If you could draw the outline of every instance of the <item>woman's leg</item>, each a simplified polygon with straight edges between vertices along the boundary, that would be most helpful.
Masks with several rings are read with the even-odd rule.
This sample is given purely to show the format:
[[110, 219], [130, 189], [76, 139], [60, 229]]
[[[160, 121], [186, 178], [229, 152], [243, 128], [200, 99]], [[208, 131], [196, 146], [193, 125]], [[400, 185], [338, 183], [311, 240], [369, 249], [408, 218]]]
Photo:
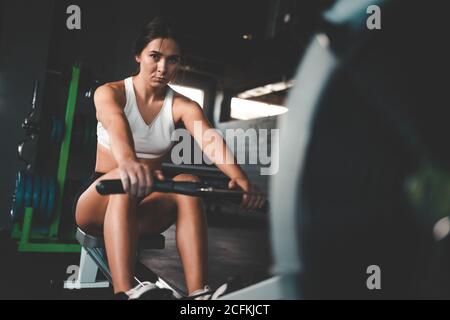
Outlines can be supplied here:
[[110, 195], [104, 219], [103, 232], [106, 251], [113, 282], [115, 292], [125, 292], [133, 287], [133, 281], [136, 259], [136, 255], [138, 235], [138, 221], [136, 211], [136, 200], [126, 195], [121, 194], [119, 195]]
[[[83, 194], [78, 201], [76, 209], [76, 220], [81, 229], [89, 233], [98, 234], [104, 233], [106, 250], [113, 280], [115, 292], [126, 291], [132, 288], [136, 255], [136, 240], [139, 234], [160, 234], [176, 221], [176, 239], [185, 274], [187, 287], [189, 293], [203, 288], [207, 281], [207, 238], [206, 221], [203, 211], [203, 206], [200, 198], [181, 195], [155, 192], [146, 197], [138, 204], [127, 195], [100, 196], [95, 189], [96, 183], [102, 179], [118, 179], [118, 174], [115, 169], [96, 180]], [[179, 175], [173, 179], [179, 181], [197, 181], [197, 177], [190, 175]]]
[[[186, 282], [187, 289], [189, 294], [199, 289], [203, 289], [208, 280], [207, 267], [207, 225], [202, 203], [201, 198], [171, 193], [165, 194], [156, 192], [151, 194], [138, 205], [139, 220], [142, 234], [162, 232], [176, 222], [176, 242], [183, 266]], [[198, 178], [192, 175], [182, 174], [172, 178], [176, 181], [198, 181]], [[157, 214], [150, 214], [153, 213], [158, 212]]]
[[[177, 210], [176, 229], [176, 240], [178, 249], [183, 265], [188, 293], [190, 294], [197, 290], [204, 288], [208, 280], [208, 270], [207, 266], [208, 260], [207, 227], [206, 217], [204, 213], [202, 200], [198, 197], [194, 197], [177, 194], [176, 197], [178, 212]], [[190, 175], [179, 175], [173, 179], [179, 181], [198, 181], [197, 177]]]
[[126, 291], [133, 287], [134, 268], [136, 256], [136, 243], [139, 229], [136, 212], [136, 199], [131, 198], [126, 194], [103, 196], [97, 193], [95, 186], [99, 180], [108, 179], [119, 179], [118, 171], [114, 169], [95, 180], [80, 197], [77, 203], [76, 210], [76, 221], [78, 226], [83, 230], [91, 234], [104, 236], [108, 262], [112, 277], [114, 290], [115, 292]]

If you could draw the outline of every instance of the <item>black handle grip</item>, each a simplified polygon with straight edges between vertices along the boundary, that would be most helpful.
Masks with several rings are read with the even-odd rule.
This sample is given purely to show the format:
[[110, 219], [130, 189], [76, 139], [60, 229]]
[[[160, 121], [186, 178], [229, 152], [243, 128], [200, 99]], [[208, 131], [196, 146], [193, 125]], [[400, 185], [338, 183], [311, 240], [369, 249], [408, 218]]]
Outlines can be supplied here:
[[[153, 182], [152, 190], [158, 192], [175, 193], [193, 196], [207, 197], [211, 199], [217, 199], [217, 201], [223, 201], [223, 200], [231, 202], [235, 204], [239, 204], [242, 202], [243, 192], [238, 190], [233, 190], [217, 189], [211, 188], [211, 186], [204, 182], [175, 181], [169, 180], [160, 181], [155, 179]], [[121, 180], [117, 179], [112, 180], [101, 180], [96, 186], [97, 192], [102, 195], [117, 194], [121, 194], [125, 193]], [[267, 200], [262, 208], [257, 210], [267, 211], [268, 207], [268, 202]]]
[[154, 182], [153, 191], [164, 192], [170, 193], [169, 192], [187, 195], [194, 196], [202, 196], [200, 189], [206, 185], [202, 182], [177, 181], [168, 180], [164, 181], [155, 181]]
[[[160, 192], [170, 192], [188, 195], [195, 196], [202, 196], [202, 192], [199, 190], [204, 187], [206, 183], [200, 182], [178, 181], [167, 180], [163, 181], [154, 179], [152, 190]], [[96, 189], [98, 193], [102, 195], [117, 194], [125, 193], [121, 180], [117, 179], [112, 180], [102, 180], [96, 185]]]
[[96, 188], [97, 192], [102, 195], [117, 194], [125, 193], [121, 180], [101, 180], [98, 184], [97, 182]]

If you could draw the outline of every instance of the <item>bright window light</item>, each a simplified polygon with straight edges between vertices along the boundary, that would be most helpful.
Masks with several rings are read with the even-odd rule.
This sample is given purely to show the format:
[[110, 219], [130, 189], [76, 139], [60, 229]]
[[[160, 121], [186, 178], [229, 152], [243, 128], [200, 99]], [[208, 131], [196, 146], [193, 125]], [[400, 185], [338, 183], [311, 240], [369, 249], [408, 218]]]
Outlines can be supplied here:
[[247, 99], [253, 97], [257, 97], [275, 92], [282, 91], [286, 90], [294, 86], [294, 82], [293, 80], [289, 80], [287, 81], [273, 83], [258, 87], [242, 92], [237, 95], [238, 98]]
[[231, 98], [231, 117], [235, 119], [246, 120], [259, 118], [278, 115], [287, 112], [288, 110], [286, 107], [275, 105], [268, 104], [260, 102], [248, 100], [237, 98]]
[[204, 98], [204, 91], [200, 89], [193, 88], [179, 85], [170, 84], [169, 86], [174, 90], [196, 102], [203, 108]]

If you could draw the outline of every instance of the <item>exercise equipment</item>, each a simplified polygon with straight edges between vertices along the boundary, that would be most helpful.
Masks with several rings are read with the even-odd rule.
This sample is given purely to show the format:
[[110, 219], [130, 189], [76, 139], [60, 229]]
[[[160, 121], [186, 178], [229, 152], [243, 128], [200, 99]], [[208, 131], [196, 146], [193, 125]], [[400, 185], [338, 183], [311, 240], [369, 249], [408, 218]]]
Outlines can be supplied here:
[[[332, 23], [326, 25], [326, 32], [317, 33], [312, 39], [302, 59], [287, 103], [288, 113], [279, 118], [280, 136], [280, 144], [272, 145], [272, 152], [279, 152], [279, 172], [271, 178], [270, 199], [272, 204], [270, 222], [274, 264], [272, 268], [273, 276], [269, 279], [232, 293], [221, 298], [227, 300], [259, 300], [300, 299], [305, 297], [305, 281], [307, 277], [305, 273], [304, 248], [312, 243], [303, 243], [305, 230], [311, 218], [304, 192], [303, 182], [309, 147], [312, 139], [315, 118], [325, 100], [326, 95], [343, 64], [341, 57], [351, 58], [350, 53], [354, 53], [360, 42], [358, 36], [364, 33], [366, 8], [372, 4], [377, 4], [381, 1], [337, 1], [334, 7], [325, 16], [339, 17], [339, 27], [332, 28]], [[353, 42], [347, 43], [346, 32], [351, 33]], [[338, 273], [330, 275], [339, 278], [344, 276]], [[336, 29], [342, 33], [330, 34]], [[335, 289], [345, 291], [346, 287], [340, 287]], [[318, 255], [327, 253], [314, 251]], [[330, 201], [324, 197], [323, 202]]]
[[[19, 143], [17, 151], [19, 159], [26, 163], [26, 170], [32, 171], [31, 164], [31, 159], [26, 159], [24, 155], [24, 151], [29, 143], [35, 139], [44, 131], [42, 127], [43, 125], [41, 119], [37, 120], [36, 117], [37, 101], [37, 97], [39, 89], [39, 83], [40, 82], [36, 81], [34, 87], [31, 105], [31, 110], [27, 115], [22, 123], [22, 127], [25, 131], [26, 138]], [[55, 116], [52, 116], [49, 125], [50, 127], [48, 139], [52, 145], [56, 146], [60, 146], [64, 138], [65, 130], [66, 130], [64, 120]]]
[[88, 117], [88, 116], [79, 115], [75, 117], [73, 131], [72, 147], [74, 151], [78, 153], [82, 152], [86, 152], [90, 150], [94, 151], [96, 144], [96, 130], [97, 122], [95, 118]]
[[25, 146], [35, 139], [38, 135], [40, 130], [38, 122], [34, 120], [36, 109], [37, 96], [39, 88], [39, 83], [40, 82], [36, 81], [34, 86], [31, 105], [31, 110], [27, 115], [22, 123], [22, 127], [25, 131], [26, 138], [19, 143], [17, 151], [19, 159], [24, 162], [26, 166], [26, 170], [31, 170], [32, 165], [31, 163], [31, 159], [26, 159], [24, 156], [24, 150]]
[[[79, 65], [75, 64], [72, 68], [64, 120], [54, 117], [50, 121], [49, 140], [59, 148], [59, 158], [57, 162], [56, 173], [52, 174], [44, 172], [32, 174], [30, 169], [17, 175], [11, 217], [17, 221], [13, 226], [11, 235], [13, 239], [19, 239], [18, 251], [23, 252], [80, 252], [80, 246], [75, 241], [75, 229], [73, 229], [72, 241], [61, 240], [59, 233], [60, 222], [63, 209], [62, 202], [64, 194], [72, 134], [72, 130], [75, 114], [75, 109], [77, 102], [79, 80], [81, 71]], [[31, 126], [30, 121], [26, 121], [28, 128], [36, 128], [39, 126]], [[32, 134], [36, 135], [41, 130], [34, 130]], [[45, 229], [37, 225], [44, 223]], [[32, 168], [27, 165], [27, 169]]]
[[[96, 132], [94, 131], [96, 127], [96, 123], [95, 119], [90, 119], [86, 116], [81, 115], [77, 115], [75, 118], [73, 133], [73, 139], [72, 143], [74, 150], [78, 152], [93, 149], [96, 136]], [[66, 130], [64, 120], [54, 116], [51, 116], [51, 126], [49, 140], [53, 146], [60, 147], [63, 140], [64, 136]], [[36, 123], [34, 128], [33, 135], [38, 135], [38, 124]], [[19, 145], [20, 154], [22, 154], [23, 147], [24, 141]]]
[[[41, 134], [48, 131], [44, 130], [43, 126], [49, 126], [48, 134], [47, 138], [53, 146], [59, 148], [64, 139], [67, 128], [65, 120], [57, 116], [51, 116], [48, 124], [42, 123], [45, 119], [36, 120], [37, 102], [37, 97], [39, 89], [39, 82], [35, 81], [31, 104], [31, 109], [22, 123], [22, 127], [25, 131], [26, 138], [19, 143], [17, 151], [20, 160], [25, 162], [27, 170], [31, 171], [31, 159], [26, 159], [24, 155], [24, 150], [28, 144]], [[91, 128], [96, 125], [95, 119], [85, 120], [86, 116], [78, 115], [77, 118], [81, 118], [79, 127], [75, 126], [74, 144], [76, 149], [80, 150], [80, 146], [84, 147], [84, 152], [93, 146], [93, 139], [95, 139]], [[93, 93], [100, 83], [99, 81], [94, 79], [91, 73], [86, 70], [87, 74], [83, 74], [81, 81], [84, 89], [88, 91], [82, 96], [86, 98], [91, 98]], [[72, 81], [69, 71], [46, 70], [46, 73], [58, 76]]]
[[[176, 193], [191, 196], [201, 197], [205, 199], [213, 199], [220, 202], [224, 202], [238, 204], [242, 202], [243, 195], [252, 195], [267, 198], [267, 194], [260, 192], [246, 192], [241, 190], [217, 188], [209, 183], [204, 181], [195, 182], [166, 180], [162, 181], [155, 179], [153, 181], [152, 191], [170, 193]], [[100, 180], [96, 187], [97, 193], [104, 195], [122, 193], [126, 193], [124, 192], [121, 180], [117, 179], [113, 179], [109, 180]], [[254, 211], [267, 212], [269, 205], [266, 200], [262, 208], [253, 209]]]
[[63, 120], [53, 116], [51, 122], [51, 127], [50, 140], [54, 145], [59, 146], [61, 143], [64, 137], [65, 129], [64, 121]]
[[41, 178], [39, 175], [35, 175], [34, 178], [33, 185], [33, 189], [32, 204], [33, 208], [38, 209], [40, 208], [41, 189]]
[[11, 212], [11, 218], [15, 223], [23, 218], [23, 212], [26, 207], [31, 207], [39, 221], [46, 223], [50, 222], [55, 209], [55, 200], [57, 196], [56, 181], [56, 177], [47, 176], [43, 176], [24, 171], [19, 171], [16, 176], [15, 189], [13, 197], [13, 202]]
[[[47, 208], [48, 208], [47, 203], [49, 197], [48, 178], [47, 176], [42, 176], [41, 179], [41, 197], [39, 205], [39, 211], [42, 212], [46, 212]], [[49, 219], [48, 215], [45, 220], [49, 220]]]
[[24, 200], [25, 186], [25, 174], [23, 171], [19, 171], [16, 176], [15, 183], [15, 188], [13, 196], [12, 207], [10, 213], [12, 220], [15, 221], [19, 220], [21, 218], [20, 216], [21, 212], [22, 204]]
[[24, 205], [25, 207], [29, 207], [31, 206], [31, 202], [33, 189], [33, 179], [32, 175], [28, 174], [26, 175], [25, 188], [25, 200]]
[[[77, 279], [70, 281], [64, 281], [64, 289], [78, 289], [101, 288], [109, 287], [112, 282], [111, 274], [108, 266], [106, 253], [104, 245], [103, 237], [90, 235], [78, 228], [76, 237], [82, 247], [81, 251], [78, 275]], [[142, 282], [142, 278], [156, 284], [160, 289], [155, 295], [156, 298], [165, 299], [169, 299], [173, 296], [180, 298], [186, 295], [183, 291], [139, 262], [137, 262], [135, 279], [136, 285]], [[153, 235], [151, 236], [140, 237], [138, 245], [138, 251], [146, 249], [164, 249], [165, 245], [165, 237], [162, 235]], [[97, 281], [98, 270], [106, 277], [106, 281]]]
[[57, 198], [56, 195], [57, 190], [56, 185], [56, 179], [55, 179], [51, 177], [47, 177], [48, 194], [47, 198], [48, 197], [46, 209], [44, 212], [45, 213], [44, 217], [46, 221], [49, 221], [55, 209], [56, 201]]
[[[165, 180], [163, 181], [155, 179], [154, 178], [153, 183], [152, 191], [171, 193], [175, 193], [199, 197], [211, 195], [217, 195], [240, 199], [242, 199], [243, 194], [261, 196], [266, 197], [267, 195], [263, 193], [253, 192], [245, 192], [241, 190], [227, 189], [222, 189], [214, 187], [207, 183], [202, 181], [198, 182]], [[109, 180], [100, 180], [96, 187], [97, 192], [102, 195], [125, 193], [120, 179], [111, 179]]]
[[[279, 161], [279, 172], [271, 178], [271, 232], [274, 263], [272, 278], [223, 297], [232, 300], [277, 299], [392, 299], [442, 297], [442, 293], [449, 294], [448, 259], [449, 238], [447, 233], [436, 244], [430, 224], [424, 222], [436, 215], [448, 217], [448, 192], [445, 196], [449, 169], [448, 136], [449, 138], [448, 114], [442, 104], [447, 100], [444, 66], [449, 58], [436, 38], [443, 8], [438, 6], [424, 13], [422, 1], [349, 1], [341, 0], [325, 13], [321, 29], [313, 38], [301, 61], [287, 105], [289, 112], [280, 118]], [[374, 31], [367, 29], [367, 8], [376, 4], [382, 11], [382, 30]], [[370, 289], [367, 283], [371, 274], [366, 271], [370, 265], [380, 266], [382, 290]], [[429, 268], [431, 260], [436, 260], [435, 268]], [[420, 18], [421, 24], [409, 23]], [[440, 270], [439, 276], [429, 273]], [[437, 280], [430, 284], [429, 277]]]
[[[95, 150], [95, 117], [84, 115], [80, 112], [76, 115], [75, 110], [80, 97], [83, 103], [91, 103], [92, 94], [99, 83], [85, 67], [81, 73], [81, 63], [76, 62], [71, 68], [63, 71], [51, 70], [46, 70], [47, 75], [56, 77], [47, 79], [46, 86], [51, 88], [49, 98], [44, 100], [40, 119], [35, 119], [36, 113], [38, 86], [36, 81], [33, 94], [31, 111], [24, 120], [22, 126], [26, 133], [27, 138], [19, 143], [18, 150], [19, 158], [26, 163], [26, 170], [17, 174], [11, 210], [10, 214], [14, 223], [10, 237], [19, 241], [18, 251], [23, 252], [79, 252], [81, 247], [76, 242], [75, 235], [76, 229], [71, 218], [71, 225], [65, 224], [63, 200], [70, 197], [65, 190], [66, 185], [71, 181], [66, 181], [69, 159], [71, 152], [81, 152], [86, 153]], [[36, 168], [32, 167], [31, 160], [23, 154], [27, 143], [39, 136], [39, 146], [36, 158]], [[49, 108], [63, 103], [63, 99], [68, 99], [62, 115], [60, 108]], [[67, 86], [67, 95], [55, 91]], [[78, 128], [77, 122], [82, 123]]]

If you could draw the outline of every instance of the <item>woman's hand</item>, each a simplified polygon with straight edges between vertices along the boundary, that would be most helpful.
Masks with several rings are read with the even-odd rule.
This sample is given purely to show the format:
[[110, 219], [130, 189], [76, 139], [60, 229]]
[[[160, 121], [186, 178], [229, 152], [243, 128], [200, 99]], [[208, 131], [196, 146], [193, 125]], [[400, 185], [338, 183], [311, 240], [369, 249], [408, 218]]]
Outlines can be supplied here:
[[[246, 192], [255, 193], [261, 193], [260, 189], [255, 185], [251, 184], [247, 178], [243, 177], [238, 177], [240, 178], [235, 178], [230, 181], [228, 185], [229, 189], [234, 189], [239, 188]], [[258, 195], [244, 194], [243, 197], [242, 206], [247, 210], [254, 210], [258, 208], [262, 208], [266, 201], [266, 197], [262, 195]]]
[[129, 159], [131, 160], [126, 160], [119, 164], [118, 169], [120, 178], [122, 182], [123, 187], [126, 193], [133, 197], [143, 197], [147, 195], [152, 191], [153, 181], [153, 175], [159, 180], [165, 180], [161, 170], [157, 170], [151, 171], [148, 165], [144, 164], [133, 159]]

